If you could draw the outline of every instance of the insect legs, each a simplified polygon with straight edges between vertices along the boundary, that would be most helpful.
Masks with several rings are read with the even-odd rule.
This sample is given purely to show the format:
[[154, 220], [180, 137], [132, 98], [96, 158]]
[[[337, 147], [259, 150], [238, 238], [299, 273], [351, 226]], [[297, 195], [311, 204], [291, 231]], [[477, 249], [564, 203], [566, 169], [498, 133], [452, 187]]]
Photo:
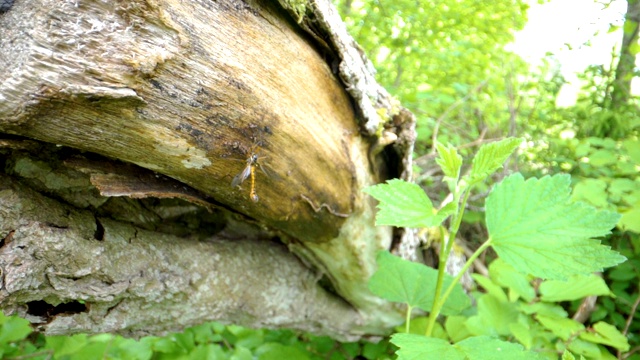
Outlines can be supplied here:
[[246, 161], [246, 165], [244, 169], [238, 174], [234, 178], [231, 184], [233, 188], [242, 184], [249, 176], [251, 179], [251, 185], [249, 194], [250, 198], [253, 202], [258, 202], [259, 198], [256, 192], [255, 185], [255, 169], [258, 165], [258, 155], [253, 152]]

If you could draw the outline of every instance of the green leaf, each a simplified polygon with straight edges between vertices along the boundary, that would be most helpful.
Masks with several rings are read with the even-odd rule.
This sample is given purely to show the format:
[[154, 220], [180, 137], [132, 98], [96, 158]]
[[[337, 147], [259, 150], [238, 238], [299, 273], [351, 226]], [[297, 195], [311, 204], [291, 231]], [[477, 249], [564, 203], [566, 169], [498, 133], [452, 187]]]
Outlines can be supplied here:
[[362, 350], [362, 356], [366, 359], [383, 359], [385, 354], [389, 351], [390, 346], [387, 341], [380, 341], [376, 343], [366, 342], [365, 343]]
[[583, 201], [600, 208], [607, 208], [609, 205], [607, 190], [607, 183], [602, 179], [588, 179], [590, 178], [579, 181], [575, 186], [572, 195], [572, 200], [577, 201]]
[[556, 279], [563, 280], [575, 274], [588, 274], [623, 262], [627, 258], [594, 240], [588, 238], [608, 235], [619, 219], [619, 214], [606, 211], [598, 211], [592, 207], [583, 203], [570, 201], [570, 177], [566, 175], [558, 175], [525, 181], [521, 174], [515, 174], [506, 178], [494, 188], [486, 201], [486, 222], [492, 246], [499, 256], [518, 271], [546, 279]]
[[123, 339], [116, 345], [118, 346], [114, 348], [109, 352], [114, 358], [118, 358], [134, 360], [146, 360], [150, 359], [153, 353], [151, 349], [151, 345], [149, 343], [141, 341], [137, 341], [132, 339]]
[[592, 153], [589, 157], [589, 162], [592, 166], [597, 167], [601, 167], [610, 165], [614, 164], [618, 161], [618, 157], [615, 151], [601, 149], [603, 150], [598, 150]]
[[438, 155], [435, 162], [439, 164], [445, 175], [445, 181], [451, 182], [454, 187], [459, 177], [462, 164], [462, 156], [459, 155], [455, 147], [449, 144], [447, 147], [439, 143], [436, 144]]
[[6, 316], [0, 311], [0, 344], [6, 344], [12, 342], [18, 341], [23, 339], [32, 332], [29, 321], [21, 318], [17, 316]]
[[[225, 352], [221, 346], [216, 344], [201, 344], [188, 354], [188, 359], [227, 359]], [[123, 359], [128, 359], [130, 358], [124, 357], [120, 357]], [[150, 357], [144, 359], [150, 359]]]
[[498, 285], [494, 283], [491, 279], [479, 274], [471, 274], [472, 278], [484, 289], [486, 293], [503, 302], [509, 302], [508, 298], [503, 289]]
[[[110, 344], [106, 342], [95, 342], [91, 343], [88, 343], [70, 356], [67, 358], [70, 360], [101, 360], [106, 358], [105, 353]], [[58, 355], [58, 353], [55, 354]]]
[[486, 336], [470, 337], [454, 345], [465, 353], [466, 359], [473, 360], [493, 360], [498, 359], [521, 360], [532, 360], [539, 359], [538, 354], [525, 350], [521, 345]]
[[[409, 333], [421, 335], [424, 335], [427, 329], [428, 317], [424, 316], [415, 317], [410, 320]], [[446, 331], [440, 324], [436, 322], [430, 336], [436, 338], [440, 338], [444, 340], [448, 340], [449, 338]], [[405, 332], [405, 324], [396, 327], [395, 331], [399, 333], [401, 332]]]
[[[437, 280], [437, 271], [422, 264], [411, 262], [392, 255], [388, 252], [384, 251], [378, 253], [376, 258], [379, 268], [369, 281], [369, 289], [375, 294], [390, 301], [406, 303], [410, 306], [419, 308], [425, 311], [430, 311], [433, 305], [435, 289]], [[456, 284], [454, 290], [446, 301], [441, 311], [443, 315], [456, 315], [469, 306], [470, 301], [460, 285]], [[445, 273], [443, 287], [447, 288], [454, 279]]]
[[455, 316], [448, 316], [445, 321], [445, 329], [448, 336], [453, 342], [457, 342], [465, 339], [472, 336], [473, 334], [469, 332], [466, 326], [467, 318], [466, 316], [459, 315]]
[[231, 325], [226, 328], [236, 337], [235, 345], [244, 347], [248, 349], [252, 349], [264, 343], [264, 331], [260, 329], [250, 329], [235, 325]]
[[187, 352], [192, 350], [195, 346], [194, 335], [192, 332], [184, 332], [182, 333], [177, 333], [173, 335], [173, 339], [178, 346], [187, 351]]
[[432, 203], [425, 193], [418, 185], [401, 180], [393, 179], [384, 184], [380, 184], [366, 188], [362, 191], [369, 194], [375, 198], [380, 202], [378, 205], [379, 211], [376, 217], [376, 225], [389, 225], [401, 227], [430, 227], [440, 225], [447, 215], [435, 215]]
[[64, 355], [70, 355], [77, 352], [82, 348], [88, 344], [88, 338], [86, 334], [77, 334], [79, 335], [67, 336], [50, 336], [46, 337], [46, 343], [45, 348], [53, 350], [56, 355], [56, 358], [62, 357]]
[[519, 303], [519, 310], [525, 314], [530, 315], [534, 314], [538, 314], [555, 317], [567, 317], [568, 313], [560, 305], [552, 303], [536, 302], [532, 303]]
[[453, 360], [466, 360], [465, 354], [445, 340], [436, 338], [426, 337], [421, 335], [401, 333], [397, 333], [391, 336], [391, 342], [396, 345], [399, 349], [396, 354], [398, 360], [417, 360], [430, 359]]
[[506, 160], [522, 142], [522, 138], [507, 138], [499, 141], [483, 145], [479, 150], [473, 160], [470, 176], [471, 183], [481, 181], [492, 174], [501, 167]]
[[467, 324], [468, 330], [475, 335], [485, 335], [492, 336], [503, 335], [505, 336], [510, 335], [510, 324], [516, 322], [518, 317], [518, 312], [514, 303], [504, 302], [488, 294], [483, 294], [478, 300], [478, 313], [468, 319]]
[[453, 345], [444, 340], [411, 334], [393, 334], [390, 341], [400, 348], [397, 353], [399, 360], [415, 360], [430, 359], [453, 360], [493, 360], [498, 359], [521, 360], [534, 360], [539, 359], [538, 355], [532, 352], [526, 351], [521, 345], [508, 342], [494, 338], [483, 336], [468, 338], [460, 342]]
[[600, 321], [593, 325], [593, 329], [596, 333], [587, 332], [581, 333], [580, 336], [583, 340], [610, 346], [625, 352], [629, 350], [630, 346], [627, 337], [620, 332], [616, 327], [607, 323]]
[[637, 164], [640, 164], [640, 143], [636, 140], [625, 140], [623, 143], [623, 147], [627, 152], [632, 161], [633, 161]]
[[238, 346], [236, 345], [230, 357], [231, 360], [254, 360], [253, 355], [250, 350], [242, 346]]
[[533, 336], [532, 331], [529, 326], [520, 322], [516, 322], [509, 325], [509, 330], [510, 328], [511, 335], [527, 349], [530, 349], [533, 345]]
[[[565, 350], [562, 355], [561, 360], [576, 360], [575, 356], [569, 351], [565, 349]], [[585, 358], [581, 355], [580, 358], [581, 360]]]
[[557, 336], [562, 339], [566, 341], [573, 337], [580, 332], [584, 330], [584, 325], [574, 320], [566, 318], [553, 316], [549, 316], [538, 314], [536, 318], [544, 327], [550, 330]]
[[494, 282], [503, 287], [509, 288], [511, 292], [515, 293], [526, 301], [532, 301], [536, 295], [536, 294], [526, 275], [519, 273], [510, 265], [498, 257], [489, 265], [489, 273]]
[[587, 275], [574, 275], [565, 281], [557, 280], [549, 280], [545, 281], [540, 285], [539, 290], [541, 294], [541, 300], [549, 302], [571, 301], [594, 295], [603, 296], [612, 296], [613, 294], [609, 289], [602, 277], [592, 274]]
[[293, 359], [298, 359], [302, 360], [309, 359], [308, 354], [293, 346], [288, 346], [277, 343], [267, 343], [257, 348], [255, 352], [257, 356], [258, 360], [270, 360]]
[[640, 234], [640, 201], [631, 208], [623, 213], [619, 225], [623, 230], [632, 231]]
[[166, 354], [184, 354], [184, 348], [180, 347], [173, 338], [173, 336], [166, 336], [168, 337], [159, 338], [152, 342], [152, 347], [153, 351]]
[[584, 356], [588, 357], [590, 359], [601, 359], [600, 353], [601, 354], [600, 350], [596, 344], [582, 340], [582, 339], [577, 338], [572, 340], [572, 341], [568, 343], [567, 348], [574, 353]]

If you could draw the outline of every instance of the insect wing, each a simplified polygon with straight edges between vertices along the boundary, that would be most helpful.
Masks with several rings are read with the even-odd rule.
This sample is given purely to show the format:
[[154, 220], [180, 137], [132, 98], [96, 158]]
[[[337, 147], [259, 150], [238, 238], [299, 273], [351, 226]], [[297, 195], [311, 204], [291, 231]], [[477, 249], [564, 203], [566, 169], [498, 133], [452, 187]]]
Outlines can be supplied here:
[[251, 173], [251, 165], [247, 165], [242, 172], [236, 175], [232, 181], [231, 186], [235, 187], [239, 185], [249, 177]]
[[263, 174], [267, 176], [268, 178], [275, 179], [275, 176], [272, 170], [270, 170], [270, 166], [263, 163], [259, 164], [257, 164], [257, 167], [259, 167]]

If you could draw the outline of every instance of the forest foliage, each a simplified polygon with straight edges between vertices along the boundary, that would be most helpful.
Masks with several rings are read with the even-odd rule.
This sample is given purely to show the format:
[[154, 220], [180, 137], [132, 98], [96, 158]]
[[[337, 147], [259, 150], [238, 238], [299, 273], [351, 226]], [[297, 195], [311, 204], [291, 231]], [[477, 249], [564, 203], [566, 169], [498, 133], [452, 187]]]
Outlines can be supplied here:
[[[522, 0], [472, 1], [424, 1], [334, 0], [351, 33], [378, 70], [378, 81], [417, 117], [418, 140], [415, 151], [415, 182], [427, 191], [411, 186], [395, 194], [370, 192], [392, 207], [380, 211], [378, 223], [420, 227], [438, 226], [446, 217], [458, 214], [444, 211], [438, 218], [437, 205], [460, 184], [456, 180], [466, 175], [475, 188], [462, 207], [467, 210], [455, 231], [470, 249], [478, 249], [486, 235], [502, 229], [499, 220], [513, 215], [502, 201], [520, 209], [527, 208], [526, 199], [512, 192], [540, 191], [543, 184], [562, 191], [556, 197], [568, 197], [564, 203], [549, 202], [549, 214], [576, 212], [572, 220], [615, 227], [606, 237], [607, 228], [582, 236], [599, 238], [612, 252], [599, 249], [603, 263], [580, 274], [571, 271], [584, 265], [575, 257], [549, 270], [540, 264], [548, 254], [523, 257], [518, 251], [521, 244], [510, 237], [493, 239], [494, 250], [481, 258], [488, 268], [487, 276], [475, 274], [474, 307], [460, 299], [458, 290], [451, 290], [456, 301], [439, 303], [446, 320], [437, 323], [426, 317], [417, 317], [397, 329], [398, 333], [429, 333], [433, 339], [426, 342], [441, 354], [449, 350], [463, 357], [467, 349], [488, 343], [484, 336], [511, 341], [518, 348], [506, 347], [519, 357], [524, 350], [543, 349], [565, 359], [640, 359], [640, 211], [640, 115], [637, 98], [631, 93], [625, 103], [614, 102], [615, 79], [636, 77], [636, 70], [621, 75], [617, 62], [626, 49], [635, 56], [640, 48], [636, 39], [630, 49], [614, 48], [610, 64], [593, 64], [580, 75], [583, 86], [574, 105], [561, 107], [555, 102], [565, 81], [551, 53], [536, 69], [505, 48], [527, 21], [527, 3]], [[396, 347], [388, 342], [343, 344], [324, 338], [284, 331], [251, 330], [211, 323], [162, 338], [146, 338], [138, 342], [110, 335], [46, 337], [32, 333], [23, 319], [0, 316], [0, 356], [7, 358], [92, 358], [87, 354], [98, 354], [97, 358], [207, 358], [259, 359], [284, 358], [315, 359], [393, 358]], [[484, 144], [513, 136], [524, 139], [510, 149], [518, 155], [509, 157], [502, 171], [493, 165], [486, 174], [473, 174], [473, 156]], [[420, 294], [437, 293], [436, 289], [424, 289], [409, 300], [392, 298], [429, 311], [438, 297], [426, 299]], [[571, 318], [580, 311], [586, 296], [597, 296], [597, 303], [583, 322]], [[409, 223], [399, 224], [385, 220], [385, 213], [413, 213]], [[425, 339], [395, 335], [394, 344], [417, 346]], [[421, 201], [413, 210], [398, 196]], [[395, 272], [431, 277], [414, 268]], [[636, 32], [638, 24], [627, 23], [621, 31]], [[372, 288], [390, 285], [376, 276]], [[539, 239], [546, 246], [553, 247], [557, 238]], [[628, 260], [594, 275], [590, 273], [621, 262], [622, 256]], [[452, 286], [451, 279], [443, 281], [443, 288]], [[383, 254], [379, 261], [396, 261]], [[475, 336], [478, 343], [461, 343]], [[463, 344], [452, 351], [449, 343]], [[581, 201], [580, 209], [572, 201]], [[587, 207], [594, 212], [581, 213]]]

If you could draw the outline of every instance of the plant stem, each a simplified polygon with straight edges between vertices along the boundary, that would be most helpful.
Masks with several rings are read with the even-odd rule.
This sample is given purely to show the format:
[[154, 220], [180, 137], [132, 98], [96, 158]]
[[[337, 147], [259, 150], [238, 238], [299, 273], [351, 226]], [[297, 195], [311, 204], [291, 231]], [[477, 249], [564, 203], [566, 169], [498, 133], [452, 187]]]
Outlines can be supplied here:
[[463, 199], [458, 209], [456, 216], [452, 218], [452, 222], [450, 226], [450, 233], [449, 237], [450, 241], [447, 244], [446, 256], [445, 260], [447, 259], [455, 241], [456, 236], [463, 218], [463, 216], [470, 193], [469, 188], [463, 190]]
[[408, 333], [410, 332], [410, 326], [411, 314], [413, 307], [407, 304], [408, 305], [407, 308], [405, 324], [405, 332]]
[[473, 254], [467, 261], [463, 267], [456, 276], [452, 282], [444, 293], [442, 297], [443, 301], [439, 304], [442, 306], [447, 298], [451, 293], [456, 285], [464, 275], [473, 263], [491, 244], [491, 238], [482, 244]]
[[[437, 300], [439, 297], [442, 291], [444, 279], [444, 273], [446, 266], [446, 260], [448, 259], [442, 256], [446, 250], [445, 246], [449, 238], [445, 239], [446, 233], [443, 227], [441, 225], [439, 228], [441, 236], [440, 237], [440, 253], [441, 255], [439, 259], [438, 272], [436, 287], [434, 295], [434, 299]], [[430, 336], [432, 332], [435, 322], [435, 318], [437, 318], [437, 312], [434, 317], [434, 309], [436, 304], [434, 300], [434, 304], [432, 310], [429, 315], [425, 336]]]
[[[441, 248], [439, 260], [437, 282], [434, 297], [434, 303], [429, 316], [425, 336], [431, 336], [437, 318], [442, 307], [448, 296], [448, 292], [441, 296], [446, 266], [450, 252], [455, 241], [455, 237], [460, 226], [468, 198], [470, 194], [469, 188], [462, 190], [463, 199], [451, 220], [449, 235], [445, 237], [445, 232], [441, 228]], [[458, 197], [454, 196], [454, 201], [458, 201]], [[467, 263], [464, 267], [468, 268]], [[461, 276], [456, 279], [457, 282]]]

